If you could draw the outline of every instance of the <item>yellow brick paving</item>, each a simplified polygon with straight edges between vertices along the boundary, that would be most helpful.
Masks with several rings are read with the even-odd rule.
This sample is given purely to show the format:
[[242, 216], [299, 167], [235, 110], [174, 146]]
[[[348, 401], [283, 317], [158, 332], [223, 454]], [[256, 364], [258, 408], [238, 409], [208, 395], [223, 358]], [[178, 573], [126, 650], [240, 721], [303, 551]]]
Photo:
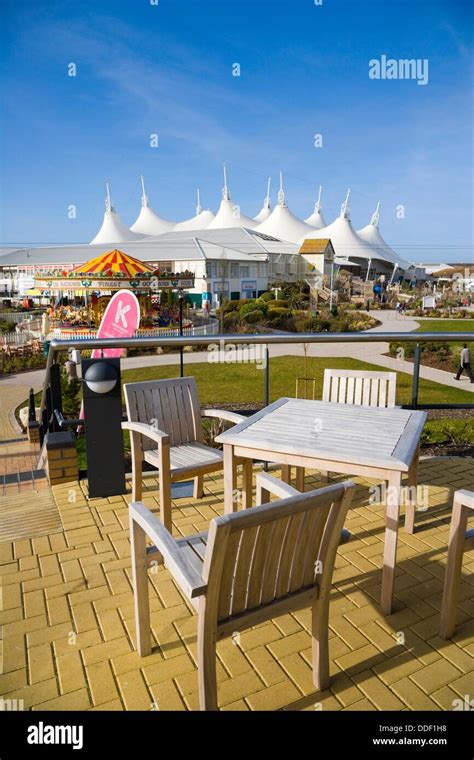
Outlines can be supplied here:
[[[218, 644], [219, 703], [223, 710], [452, 710], [452, 701], [472, 692], [474, 680], [473, 552], [465, 553], [456, 632], [448, 643], [438, 637], [439, 614], [453, 493], [457, 488], [474, 488], [474, 467], [471, 459], [439, 458], [420, 462], [420, 485], [429, 485], [429, 510], [418, 514], [416, 533], [409, 537], [400, 526], [395, 608], [390, 618], [381, 616], [379, 609], [384, 523], [382, 505], [369, 505], [369, 482], [359, 478], [354, 505], [345, 523], [353, 538], [340, 548], [336, 564], [330, 615], [330, 647], [332, 682], [330, 689], [316, 694], [311, 680], [310, 610], [277, 618]], [[3, 642], [0, 694], [4, 699], [22, 699], [26, 710], [196, 710], [198, 706], [196, 662], [196, 618], [163, 566], [150, 574], [151, 623], [155, 646], [151, 657], [140, 659], [134, 650], [133, 600], [130, 569], [127, 497], [87, 500], [86, 484], [57, 486], [53, 490], [65, 532], [0, 544], [0, 620]], [[175, 536], [205, 530], [211, 518], [222, 513], [223, 485], [221, 477], [206, 477], [206, 496], [201, 500], [179, 499], [173, 509]], [[157, 481], [147, 479], [143, 502], [156, 511], [158, 507]], [[315, 474], [306, 486], [319, 485]]]

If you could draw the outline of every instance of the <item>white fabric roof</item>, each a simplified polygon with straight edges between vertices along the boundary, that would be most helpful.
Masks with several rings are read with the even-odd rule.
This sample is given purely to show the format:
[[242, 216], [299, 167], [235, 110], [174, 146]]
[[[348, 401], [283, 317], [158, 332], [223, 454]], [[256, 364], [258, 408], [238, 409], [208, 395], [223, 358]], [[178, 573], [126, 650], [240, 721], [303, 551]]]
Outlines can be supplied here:
[[269, 217], [271, 213], [270, 190], [271, 178], [268, 178], [267, 193], [261, 210], [254, 218], [255, 221], [260, 224], [264, 221]]
[[305, 219], [305, 223], [317, 229], [321, 229], [325, 227], [326, 223], [321, 212], [321, 200], [322, 186], [320, 186], [319, 191], [318, 198], [315, 204], [313, 213], [309, 217]]
[[367, 260], [374, 259], [388, 261], [377, 248], [374, 256], [374, 249], [360, 238], [354, 230], [351, 224], [348, 203], [349, 195], [349, 191], [343, 204], [342, 204], [340, 216], [323, 229], [317, 230], [313, 229], [300, 240], [301, 244], [304, 239], [330, 239], [334, 248], [336, 256], [340, 258], [359, 258]]
[[206, 210], [202, 210], [193, 217], [187, 220], [178, 223], [174, 226], [173, 230], [179, 231], [198, 230], [206, 229], [213, 220], [215, 216], [211, 210], [207, 209]]
[[218, 211], [214, 218], [208, 226], [208, 229], [240, 227], [247, 227], [251, 229], [256, 227], [257, 223], [252, 219], [241, 213], [239, 206], [233, 203], [229, 196], [229, 198], [223, 198]]
[[152, 235], [158, 235], [173, 229], [175, 223], [160, 217], [150, 206], [142, 206], [139, 214], [135, 222], [130, 228], [134, 232], [140, 233], [147, 236]]
[[326, 222], [320, 210], [316, 210], [316, 206], [314, 211], [308, 218], [303, 221], [307, 224], [314, 228], [319, 229], [326, 227]]
[[373, 258], [378, 258], [378, 253], [386, 260], [393, 264], [397, 264], [400, 269], [404, 270], [409, 269], [412, 265], [405, 260], [386, 243], [381, 234], [379, 228], [379, 221], [380, 215], [379, 213], [380, 203], [378, 203], [377, 208], [373, 215], [370, 223], [361, 229], [357, 231], [357, 235], [366, 243], [370, 245], [374, 250]]
[[168, 231], [174, 227], [175, 223], [161, 217], [150, 207], [148, 198], [145, 187], [143, 174], [140, 178], [141, 180], [142, 191], [141, 202], [142, 204], [140, 212], [136, 220], [130, 229], [135, 232], [145, 235], [158, 235]]
[[240, 206], [232, 202], [230, 192], [227, 183], [227, 175], [226, 164], [223, 165], [224, 175], [224, 185], [222, 191], [222, 200], [218, 211], [215, 217], [208, 226], [209, 229], [240, 227], [246, 227], [251, 229], [257, 226], [257, 223], [252, 219], [241, 213]]
[[143, 235], [137, 233], [128, 228], [122, 221], [117, 213], [112, 209], [105, 211], [102, 225], [95, 237], [91, 241], [90, 245], [103, 243], [110, 244], [114, 244], [129, 241], [135, 241], [143, 238]]
[[293, 214], [287, 206], [283, 186], [283, 179], [281, 171], [280, 174], [280, 189], [278, 193], [278, 203], [268, 218], [256, 227], [256, 231], [273, 236], [282, 240], [288, 241], [296, 244], [304, 236], [309, 232], [312, 228]]

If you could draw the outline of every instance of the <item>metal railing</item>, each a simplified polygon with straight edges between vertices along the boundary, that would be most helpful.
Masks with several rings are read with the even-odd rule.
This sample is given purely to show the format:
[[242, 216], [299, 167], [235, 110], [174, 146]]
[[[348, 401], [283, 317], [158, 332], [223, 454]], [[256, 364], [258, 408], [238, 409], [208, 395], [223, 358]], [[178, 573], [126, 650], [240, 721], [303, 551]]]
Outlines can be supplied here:
[[58, 394], [59, 366], [56, 362], [59, 353], [75, 349], [79, 350], [123, 348], [152, 348], [156, 347], [171, 348], [182, 348], [186, 346], [207, 346], [219, 343], [223, 348], [227, 345], [263, 345], [265, 353], [263, 378], [264, 402], [268, 406], [270, 395], [270, 367], [269, 346], [276, 345], [351, 343], [415, 343], [411, 403], [407, 408], [432, 409], [474, 409], [474, 404], [419, 404], [418, 397], [421, 351], [419, 343], [442, 342], [472, 342], [474, 335], [468, 332], [436, 333], [372, 332], [358, 332], [356, 333], [325, 333], [305, 334], [299, 333], [277, 334], [235, 334], [191, 336], [121, 338], [111, 339], [93, 339], [86, 342], [78, 339], [60, 340], [53, 340], [50, 345], [40, 408], [43, 422], [49, 424], [54, 417], [56, 399]]

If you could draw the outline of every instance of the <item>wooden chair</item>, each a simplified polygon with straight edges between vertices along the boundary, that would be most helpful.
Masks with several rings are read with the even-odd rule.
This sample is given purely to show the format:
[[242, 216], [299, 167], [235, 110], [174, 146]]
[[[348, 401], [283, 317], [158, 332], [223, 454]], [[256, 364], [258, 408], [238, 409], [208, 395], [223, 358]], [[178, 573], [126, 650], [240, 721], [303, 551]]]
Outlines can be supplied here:
[[[341, 403], [380, 407], [394, 407], [396, 391], [396, 372], [377, 372], [329, 369], [324, 370], [322, 402]], [[304, 468], [296, 467], [296, 486], [300, 491], [304, 490], [304, 481], [305, 477]], [[291, 479], [291, 470], [286, 464], [282, 469], [282, 477], [288, 483]], [[321, 475], [323, 480], [328, 480], [328, 472], [322, 471]]]
[[440, 636], [444, 639], [450, 639], [454, 633], [460, 581], [461, 576], [463, 552], [474, 547], [474, 530], [466, 531], [469, 510], [474, 510], [474, 493], [466, 490], [457, 490], [454, 495], [453, 510], [452, 514], [448, 548], [448, 555], [442, 601], [440, 627]]
[[[201, 411], [194, 377], [176, 379], [124, 384], [124, 389], [128, 421], [122, 424], [123, 429], [130, 431], [132, 456], [132, 501], [139, 501], [142, 496], [142, 465], [144, 460], [159, 470], [160, 512], [163, 523], [171, 532], [171, 482], [194, 479], [194, 498], [201, 498], [203, 494], [203, 479], [205, 474], [223, 469], [223, 453], [203, 443], [202, 417], [214, 417], [236, 423], [246, 419], [241, 415], [223, 410], [209, 409]], [[252, 460], [237, 460], [243, 467], [243, 502], [245, 507], [251, 506], [252, 490]]]
[[374, 372], [347, 370], [325, 369], [323, 384], [323, 401], [330, 402], [352, 404], [365, 406], [393, 408], [395, 404], [396, 388], [396, 372]]
[[[353, 482], [347, 481], [306, 493], [301, 493], [248, 510], [213, 519], [208, 532], [175, 540], [160, 521], [141, 503], [131, 503], [130, 508], [130, 529], [137, 646], [140, 656], [151, 654], [151, 642], [147, 568], [150, 564], [163, 561], [184, 594], [198, 612], [198, 675], [200, 706], [202, 710], [217, 710], [216, 655], [216, 641], [280, 615], [310, 606], [312, 610], [313, 681], [317, 689], [324, 690], [329, 684], [328, 622], [330, 593], [334, 563], [342, 527], [353, 493]], [[146, 536], [153, 541], [155, 547], [146, 548]], [[281, 481], [277, 481], [280, 494], [285, 490]], [[266, 490], [272, 488], [267, 475]]]

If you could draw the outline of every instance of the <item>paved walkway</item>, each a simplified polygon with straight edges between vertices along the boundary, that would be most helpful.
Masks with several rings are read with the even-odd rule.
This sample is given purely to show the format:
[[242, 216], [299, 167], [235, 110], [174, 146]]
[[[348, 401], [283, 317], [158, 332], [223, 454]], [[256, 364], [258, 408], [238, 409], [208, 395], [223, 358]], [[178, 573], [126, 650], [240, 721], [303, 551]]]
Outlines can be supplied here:
[[[429, 510], [417, 514], [415, 535], [409, 535], [400, 526], [394, 614], [381, 616], [379, 605], [386, 509], [380, 504], [370, 503], [369, 481], [356, 477], [357, 489], [345, 524], [353, 537], [338, 549], [329, 616], [330, 688], [316, 693], [311, 670], [311, 609], [281, 616], [217, 644], [218, 703], [224, 710], [405, 710], [452, 711], [455, 703], [472, 693], [474, 630], [472, 615], [472, 552], [465, 552], [455, 634], [449, 642], [439, 639], [439, 614], [454, 489], [474, 487], [471, 460], [442, 458], [420, 461], [419, 484], [428, 493]], [[6, 699], [24, 699], [24, 710], [197, 710], [198, 702], [196, 659], [197, 621], [163, 565], [149, 574], [153, 653], [141, 659], [135, 650], [128, 519], [129, 494], [88, 501], [84, 481], [73, 492], [69, 484], [53, 488], [64, 531], [0, 542], [0, 571], [3, 588], [3, 671], [0, 675], [0, 694]], [[172, 511], [174, 536], [208, 530], [210, 520], [223, 512], [223, 478], [206, 476], [204, 498], [176, 500]], [[157, 514], [158, 492], [156, 479], [145, 480], [144, 503]], [[307, 489], [322, 486], [315, 474], [308, 474]]]

